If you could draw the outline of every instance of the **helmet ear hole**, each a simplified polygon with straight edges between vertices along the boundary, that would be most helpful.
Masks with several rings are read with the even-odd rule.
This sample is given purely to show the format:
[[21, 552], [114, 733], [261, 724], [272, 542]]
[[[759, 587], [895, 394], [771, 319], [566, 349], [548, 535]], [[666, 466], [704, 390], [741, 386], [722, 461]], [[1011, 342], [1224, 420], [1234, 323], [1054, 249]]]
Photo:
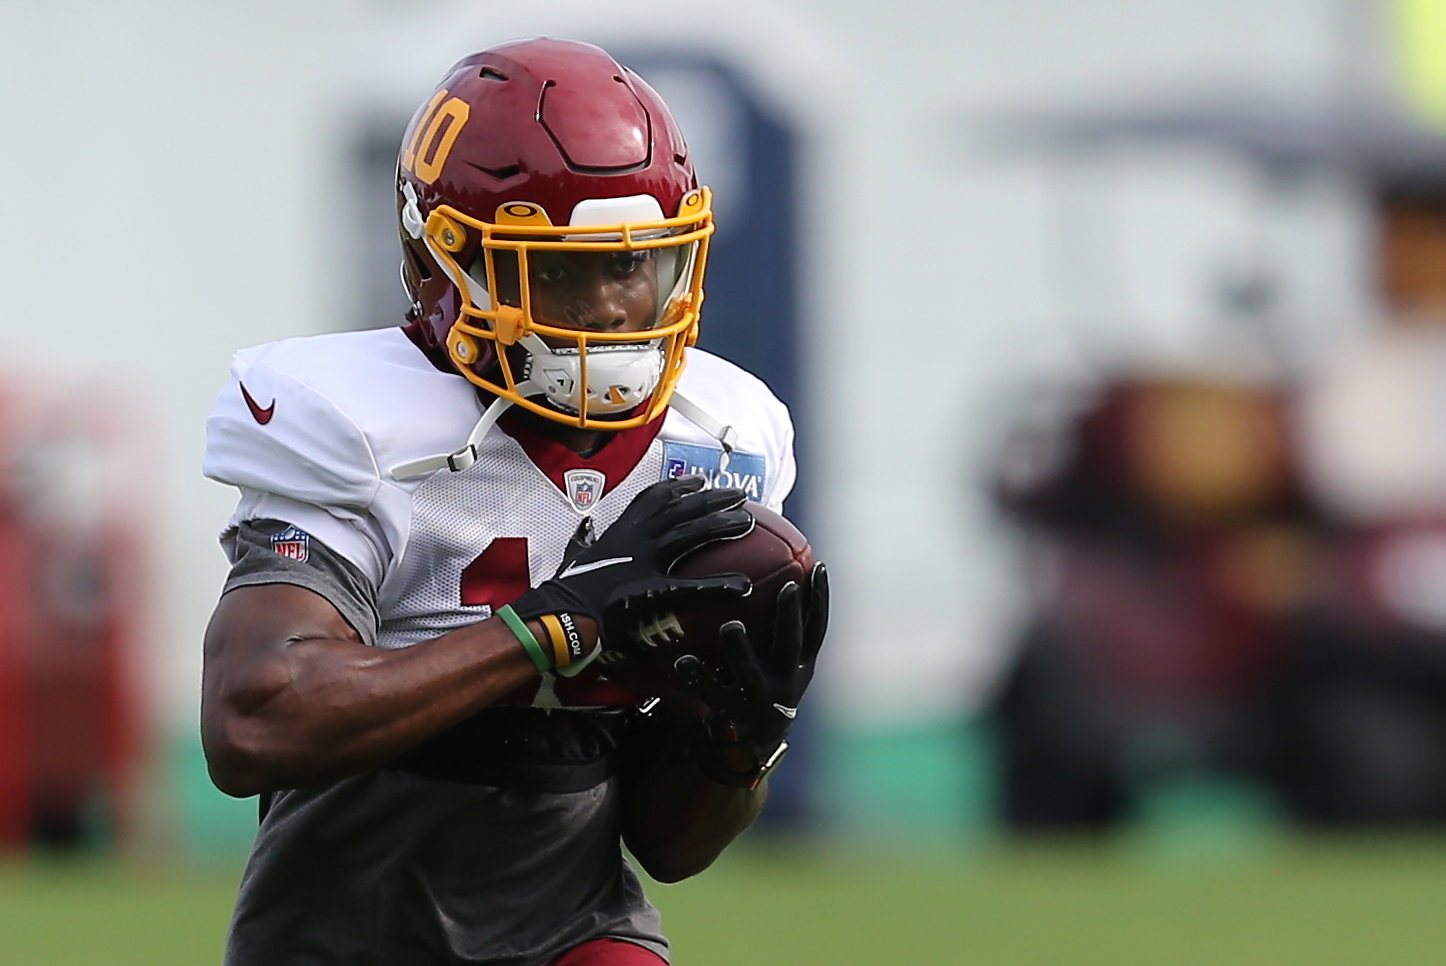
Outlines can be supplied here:
[[403, 245], [402, 250], [406, 265], [404, 272], [408, 266], [413, 276], [420, 284], [430, 281], [432, 277], [432, 272], [426, 260], [420, 258], [412, 245]]

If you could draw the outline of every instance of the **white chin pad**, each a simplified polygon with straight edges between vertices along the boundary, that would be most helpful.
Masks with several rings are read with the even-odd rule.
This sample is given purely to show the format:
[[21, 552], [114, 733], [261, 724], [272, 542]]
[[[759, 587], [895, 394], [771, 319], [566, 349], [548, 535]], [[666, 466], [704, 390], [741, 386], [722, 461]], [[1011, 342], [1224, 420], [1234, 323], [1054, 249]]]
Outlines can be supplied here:
[[629, 411], [648, 399], [659, 384], [665, 359], [661, 339], [646, 343], [589, 347], [587, 351], [587, 386], [583, 386], [581, 353], [576, 349], [553, 349], [533, 335], [521, 342], [528, 352], [528, 370], [525, 378], [539, 389], [550, 406], [564, 412], [577, 413], [582, 410], [583, 391], [586, 390], [588, 415], [608, 415]]

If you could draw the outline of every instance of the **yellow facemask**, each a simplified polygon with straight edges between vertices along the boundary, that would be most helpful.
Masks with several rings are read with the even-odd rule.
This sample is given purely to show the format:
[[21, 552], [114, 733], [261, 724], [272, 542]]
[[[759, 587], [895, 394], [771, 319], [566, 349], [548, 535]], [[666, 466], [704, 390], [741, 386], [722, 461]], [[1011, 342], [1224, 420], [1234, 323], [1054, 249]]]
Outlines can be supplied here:
[[486, 391], [558, 423], [593, 430], [620, 430], [648, 423], [665, 412], [686, 363], [684, 349], [696, 342], [709, 238], [714, 230], [709, 189], [700, 187], [685, 194], [675, 217], [665, 217], [651, 195], [583, 202], [572, 214], [570, 225], [554, 226], [541, 206], [521, 201], [499, 205], [492, 223], [470, 217], [445, 204], [433, 209], [422, 228], [426, 245], [465, 299], [445, 347], [458, 372]]

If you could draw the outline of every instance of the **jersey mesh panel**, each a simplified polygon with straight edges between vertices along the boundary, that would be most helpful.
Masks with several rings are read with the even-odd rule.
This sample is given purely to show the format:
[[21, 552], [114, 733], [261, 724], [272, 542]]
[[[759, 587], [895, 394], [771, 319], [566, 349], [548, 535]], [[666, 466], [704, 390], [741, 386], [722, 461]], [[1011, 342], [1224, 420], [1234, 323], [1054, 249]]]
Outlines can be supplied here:
[[[411, 536], [398, 569], [383, 586], [381, 647], [401, 648], [492, 616], [489, 606], [460, 604], [461, 573], [496, 537], [520, 537], [528, 540], [529, 586], [535, 586], [555, 573], [582, 515], [510, 437], [495, 429], [483, 443], [477, 462], [461, 473], [438, 471], [420, 485], [414, 494]], [[591, 514], [598, 533], [610, 526], [638, 492], [662, 477], [662, 444], [656, 439], [626, 478], [597, 502]]]

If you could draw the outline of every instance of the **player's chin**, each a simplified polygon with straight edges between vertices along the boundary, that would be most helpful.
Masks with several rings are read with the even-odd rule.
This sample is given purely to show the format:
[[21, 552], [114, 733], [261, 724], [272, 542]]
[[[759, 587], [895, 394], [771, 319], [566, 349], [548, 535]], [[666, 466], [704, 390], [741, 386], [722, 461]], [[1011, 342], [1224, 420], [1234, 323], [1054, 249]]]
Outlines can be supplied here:
[[610, 413], [590, 413], [590, 417], [603, 422], [617, 422], [629, 419], [645, 411], [650, 400], [644, 400], [643, 402], [629, 409]]
[[[587, 415], [588, 419], [599, 422], [621, 422], [635, 417], [645, 413], [651, 401], [651, 396], [634, 406], [614, 411], [600, 411], [590, 407]], [[535, 400], [552, 411], [560, 414], [569, 419], [577, 419], [580, 413], [575, 409], [556, 405], [544, 397], [535, 397]]]

